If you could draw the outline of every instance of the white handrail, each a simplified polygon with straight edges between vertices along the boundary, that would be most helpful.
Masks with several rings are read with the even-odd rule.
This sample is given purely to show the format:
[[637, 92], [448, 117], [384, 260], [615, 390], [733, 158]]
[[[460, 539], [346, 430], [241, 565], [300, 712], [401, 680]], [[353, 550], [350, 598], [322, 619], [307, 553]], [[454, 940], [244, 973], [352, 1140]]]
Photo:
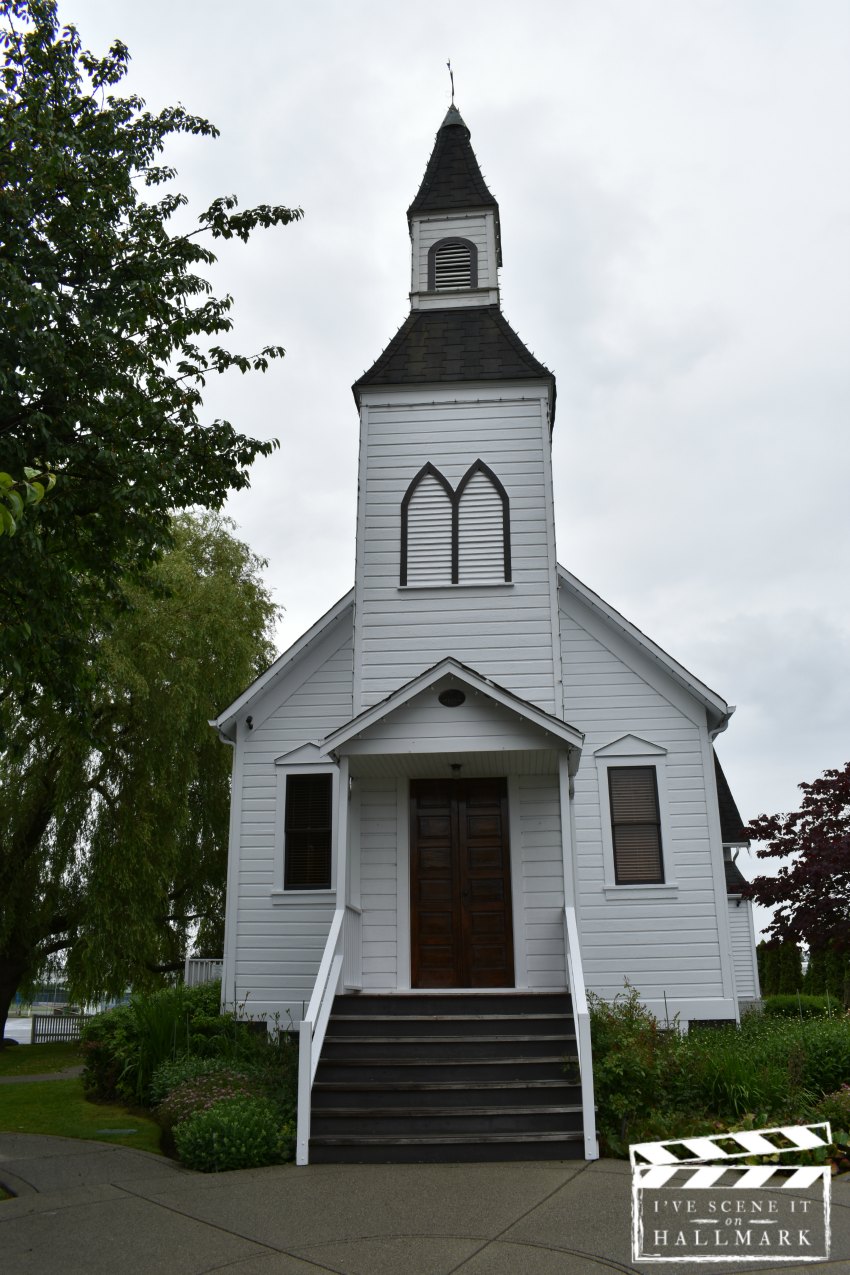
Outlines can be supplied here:
[[299, 1060], [296, 1149], [296, 1164], [305, 1166], [309, 1161], [309, 1152], [312, 1088], [335, 996], [345, 976], [345, 986], [354, 988], [362, 985], [360, 941], [361, 909], [350, 904], [335, 910], [310, 1001], [299, 1029]]
[[599, 1156], [596, 1128], [591, 1043], [590, 1022], [579, 943], [575, 908], [566, 904], [564, 916], [566, 964], [577, 1040], [582, 1099], [585, 1160], [596, 1160]]

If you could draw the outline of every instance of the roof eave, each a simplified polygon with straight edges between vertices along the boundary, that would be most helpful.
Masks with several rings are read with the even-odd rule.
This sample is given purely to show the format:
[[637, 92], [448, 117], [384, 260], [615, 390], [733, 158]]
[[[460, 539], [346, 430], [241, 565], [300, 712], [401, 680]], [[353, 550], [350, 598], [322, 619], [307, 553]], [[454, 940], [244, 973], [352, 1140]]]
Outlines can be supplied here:
[[354, 602], [354, 591], [353, 587], [309, 629], [277, 658], [254, 682], [215, 719], [208, 723], [225, 743], [234, 742], [238, 718], [253, 701], [291, 668], [300, 655], [308, 649]]

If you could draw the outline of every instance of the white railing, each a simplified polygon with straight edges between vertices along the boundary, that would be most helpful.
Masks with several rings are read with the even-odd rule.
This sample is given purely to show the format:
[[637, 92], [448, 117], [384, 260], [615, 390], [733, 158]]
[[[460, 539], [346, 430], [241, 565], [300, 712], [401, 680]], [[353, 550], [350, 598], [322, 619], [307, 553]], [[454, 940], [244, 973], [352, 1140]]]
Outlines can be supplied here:
[[221, 978], [223, 971], [223, 959], [186, 958], [185, 963], [184, 981], [187, 988], [211, 982]]
[[564, 915], [565, 945], [568, 983], [571, 996], [578, 1052], [582, 1099], [585, 1159], [592, 1160], [599, 1158], [595, 1113], [590, 1023], [579, 944], [575, 909], [567, 904]]
[[352, 990], [362, 987], [361, 958], [361, 910], [350, 904], [335, 911], [310, 1002], [299, 1029], [299, 1053], [296, 1164], [305, 1166], [309, 1161], [309, 1149], [312, 1088], [334, 999], [341, 982]]

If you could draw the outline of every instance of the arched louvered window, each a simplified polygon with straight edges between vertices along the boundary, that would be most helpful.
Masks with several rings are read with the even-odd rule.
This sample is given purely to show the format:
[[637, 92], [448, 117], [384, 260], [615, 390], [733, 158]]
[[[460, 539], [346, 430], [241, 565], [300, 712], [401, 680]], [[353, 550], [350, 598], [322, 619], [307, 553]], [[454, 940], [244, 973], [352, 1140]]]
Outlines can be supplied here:
[[446, 291], [474, 288], [478, 287], [477, 248], [471, 241], [460, 238], [448, 238], [439, 241], [430, 247], [428, 259], [428, 287], [430, 291]]
[[485, 463], [478, 459], [464, 475], [455, 492], [441, 471], [430, 463], [424, 465], [408, 487], [401, 506], [401, 556], [400, 581], [401, 585], [482, 584], [511, 582], [511, 564], [509, 500], [502, 483]]
[[461, 584], [502, 582], [511, 578], [510, 561], [510, 530], [507, 494], [492, 472], [479, 460], [470, 469], [462, 480], [457, 492], [458, 547], [457, 552], [457, 582]]
[[442, 474], [432, 464], [427, 464], [416, 476], [408, 489], [402, 504], [401, 584], [428, 585], [450, 584], [452, 580], [454, 501], [451, 486]]

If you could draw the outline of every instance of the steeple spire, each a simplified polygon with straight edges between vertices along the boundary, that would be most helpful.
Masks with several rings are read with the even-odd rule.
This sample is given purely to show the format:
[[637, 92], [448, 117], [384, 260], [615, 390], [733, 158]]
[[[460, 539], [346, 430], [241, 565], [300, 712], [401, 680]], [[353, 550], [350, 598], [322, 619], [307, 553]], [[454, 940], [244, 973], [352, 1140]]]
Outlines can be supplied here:
[[419, 191], [408, 209], [408, 220], [417, 214], [448, 212], [458, 209], [494, 208], [498, 243], [498, 203], [486, 185], [470, 142], [470, 132], [453, 101], [440, 127]]

